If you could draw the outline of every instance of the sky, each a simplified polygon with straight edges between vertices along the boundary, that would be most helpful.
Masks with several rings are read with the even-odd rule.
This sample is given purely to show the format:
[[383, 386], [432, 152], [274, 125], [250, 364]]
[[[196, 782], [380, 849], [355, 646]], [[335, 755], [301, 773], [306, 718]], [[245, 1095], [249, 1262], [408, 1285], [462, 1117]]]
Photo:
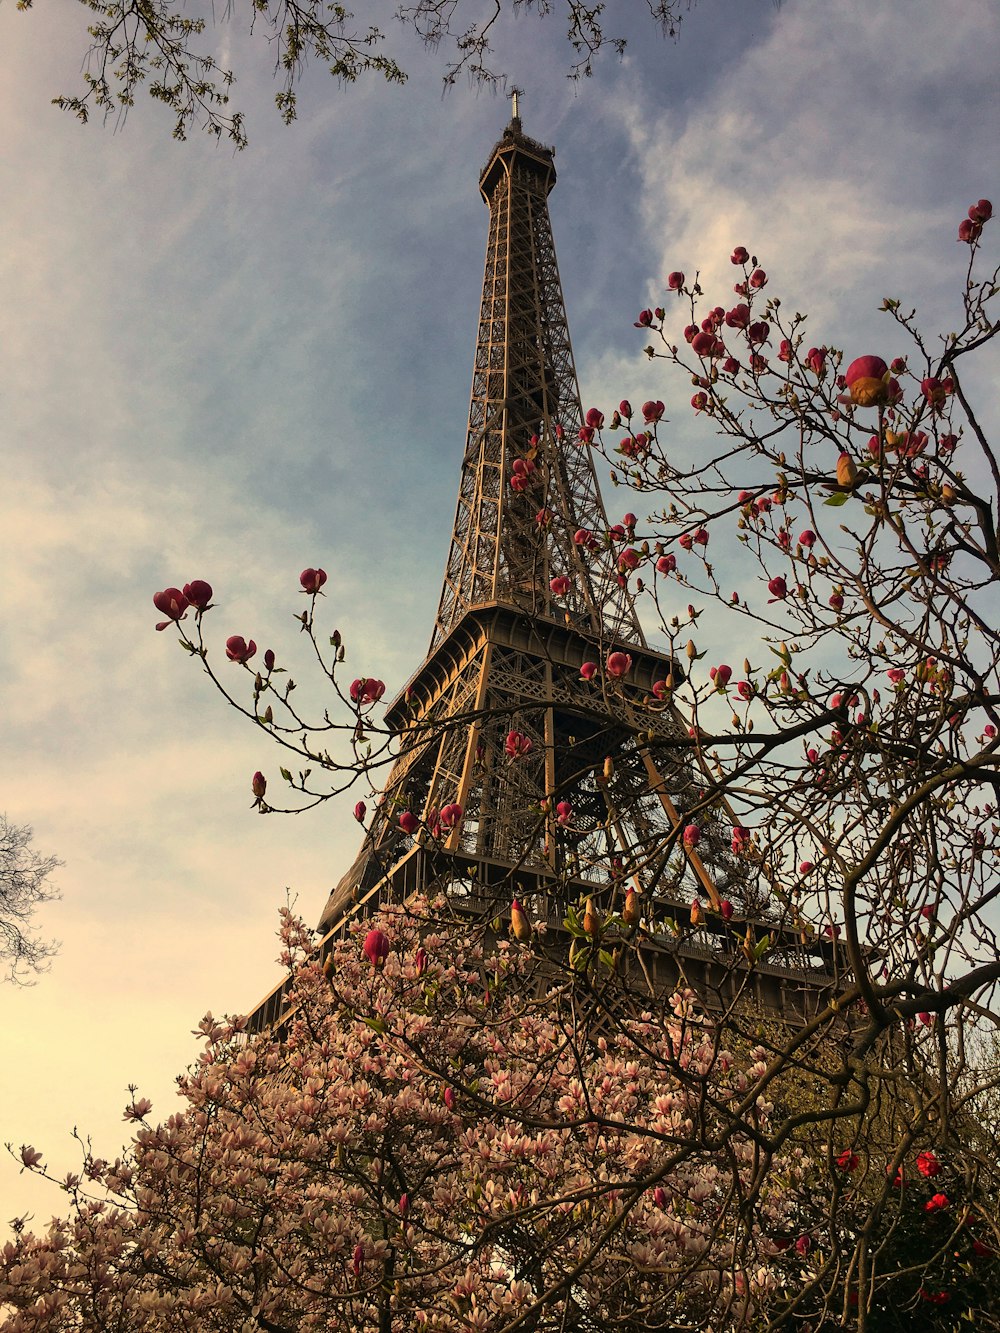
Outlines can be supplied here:
[[[220, 55], [235, 62], [251, 143], [242, 154], [199, 134], [176, 144], [165, 111], [141, 96], [125, 123], [82, 126], [49, 103], [75, 85], [85, 48], [85, 9], [39, 0], [28, 13], [0, 6], [0, 458], [0, 672], [0, 811], [34, 828], [37, 850], [62, 857], [61, 900], [44, 910], [40, 928], [62, 943], [49, 971], [30, 988], [0, 987], [0, 1142], [33, 1143], [57, 1177], [78, 1167], [74, 1126], [107, 1158], [128, 1139], [121, 1113], [134, 1083], [164, 1117], [174, 1111], [174, 1079], [198, 1053], [192, 1030], [205, 1012], [245, 1012], [276, 982], [276, 913], [289, 894], [312, 921], [359, 846], [352, 796], [300, 817], [258, 817], [251, 809], [250, 775], [283, 762], [155, 625], [154, 591], [204, 577], [217, 595], [206, 629], [215, 651], [235, 632], [274, 648], [319, 712], [329, 700], [304, 666], [298, 571], [326, 568], [325, 624], [341, 629], [355, 674], [384, 678], [391, 696], [425, 656], [439, 594], [463, 447], [487, 223], [477, 175], [509, 117], [509, 103], [460, 82], [442, 97], [443, 58], [392, 32], [411, 77], [406, 87], [339, 86], [315, 68], [302, 80], [298, 122], [285, 128], [274, 111], [270, 56], [239, 19], [217, 30]], [[521, 89], [525, 132], [555, 146], [559, 182], [549, 202], [584, 406], [664, 397], [679, 457], [703, 447], [710, 425], [684, 410], [690, 391], [644, 359], [636, 312], [662, 300], [666, 272], [680, 268], [726, 299], [735, 244], [756, 252], [787, 307], [810, 311], [817, 342], [894, 355], [880, 298], [909, 295], [931, 329], [950, 327], [964, 258], [953, 234], [970, 201], [998, 193], [996, 57], [1000, 54], [1000, 12], [991, 0], [914, 5], [911, 0], [703, 0], [685, 16], [679, 43], [662, 40], [635, 5], [609, 0], [631, 40], [625, 59], [601, 58], [592, 79], [571, 83], [562, 20], [523, 17], [500, 28], [498, 57]], [[64, 1197], [0, 1158], [0, 1223], [27, 1212], [43, 1226]]]

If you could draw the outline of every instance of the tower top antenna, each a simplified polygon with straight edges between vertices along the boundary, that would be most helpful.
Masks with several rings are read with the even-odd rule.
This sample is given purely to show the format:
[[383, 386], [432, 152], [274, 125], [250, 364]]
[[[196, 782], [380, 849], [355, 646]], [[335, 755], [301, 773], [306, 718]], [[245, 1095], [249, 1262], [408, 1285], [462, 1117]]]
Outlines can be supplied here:
[[519, 121], [519, 98], [522, 94], [522, 90], [516, 87], [511, 88], [512, 108], [512, 121]]

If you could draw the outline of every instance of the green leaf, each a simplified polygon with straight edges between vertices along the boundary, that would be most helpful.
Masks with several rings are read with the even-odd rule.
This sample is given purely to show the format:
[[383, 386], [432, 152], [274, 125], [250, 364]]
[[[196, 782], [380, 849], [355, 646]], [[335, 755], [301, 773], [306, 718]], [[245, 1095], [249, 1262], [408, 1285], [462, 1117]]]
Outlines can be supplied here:
[[375, 1018], [363, 1017], [362, 1020], [365, 1025], [380, 1035], [384, 1035], [387, 1031], [387, 1026], [385, 1022], [382, 1018]]
[[832, 507], [841, 507], [846, 503], [849, 497], [848, 492], [840, 492], [832, 495], [823, 502], [825, 506]]

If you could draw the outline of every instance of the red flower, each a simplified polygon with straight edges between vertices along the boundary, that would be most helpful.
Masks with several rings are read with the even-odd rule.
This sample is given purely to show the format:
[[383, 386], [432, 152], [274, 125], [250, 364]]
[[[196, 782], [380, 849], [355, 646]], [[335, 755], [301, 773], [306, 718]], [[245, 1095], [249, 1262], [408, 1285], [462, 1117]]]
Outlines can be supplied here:
[[933, 1152], [929, 1151], [925, 1151], [918, 1154], [916, 1161], [917, 1168], [921, 1175], [927, 1178], [933, 1177], [940, 1173], [941, 1168], [938, 1160]]
[[363, 951], [372, 966], [376, 968], [383, 964], [389, 953], [390, 949], [388, 937], [381, 930], [376, 928], [369, 931], [364, 939]]
[[816, 540], [816, 534], [810, 529], [806, 529], [798, 536], [798, 544], [807, 549], [811, 549]]
[[510, 759], [515, 759], [527, 756], [533, 750], [533, 741], [516, 730], [511, 730], [505, 740], [505, 752]]
[[585, 424], [593, 430], [597, 430], [603, 428], [604, 422], [604, 415], [599, 409], [591, 408], [586, 413], [585, 420]]
[[661, 574], [666, 575], [675, 571], [677, 566], [676, 557], [671, 553], [659, 557], [656, 567], [657, 571]]
[[157, 625], [157, 629], [163, 629], [172, 621], [179, 621], [183, 616], [189, 605], [189, 600], [179, 589], [171, 587], [156, 593], [152, 599], [156, 609], [170, 618], [167, 622]]
[[617, 651], [609, 654], [606, 664], [607, 674], [614, 679], [620, 679], [629, 673], [632, 667], [632, 659], [629, 654]]
[[695, 824], [688, 824], [683, 831], [683, 842], [685, 847], [692, 849], [696, 846], [700, 840], [700, 828]]
[[728, 664], [724, 664], [711, 668], [710, 677], [714, 682], [717, 688], [725, 688], [728, 684], [732, 675], [732, 669]]
[[645, 309], [641, 311], [635, 324], [636, 327], [648, 327], [652, 325], [653, 319], [653, 315], [651, 310]]
[[354, 808], [354, 818], [360, 823], [364, 821], [366, 814], [366, 805], [364, 801], [358, 801]]
[[924, 1207], [926, 1212], [931, 1213], [948, 1208], [950, 1202], [947, 1196], [943, 1193], [936, 1193], [925, 1203]]
[[786, 580], [781, 576], [774, 576], [768, 583], [768, 589], [772, 596], [769, 601], [784, 600], [788, 594]]
[[202, 611], [208, 608], [213, 594], [213, 590], [210, 584], [203, 580], [194, 580], [184, 585], [183, 594], [189, 604]]
[[596, 663], [590, 662], [585, 662], [580, 669], [580, 676], [586, 681], [592, 681], [598, 673], [598, 667]]
[[849, 1149], [845, 1149], [837, 1158], [837, 1164], [840, 1169], [848, 1173], [852, 1173], [857, 1169], [860, 1160], [858, 1156]]
[[750, 258], [749, 253], [746, 248], [742, 246], [738, 246], [733, 251], [731, 257], [731, 263], [738, 266], [746, 264]]
[[627, 420], [631, 418], [632, 414], [632, 408], [630, 402], [627, 400], [622, 400], [619, 405], [619, 412], [622, 418]]
[[416, 815], [409, 811], [404, 811], [399, 815], [398, 822], [399, 826], [404, 833], [411, 836], [416, 832], [419, 827], [419, 821]]
[[647, 424], [659, 421], [662, 417], [665, 410], [665, 406], [663, 402], [659, 400], [648, 400], [642, 404], [642, 412], [644, 420]]
[[571, 585], [570, 579], [565, 575], [556, 575], [550, 582], [550, 588], [553, 594], [557, 596], [564, 596], [570, 591]]
[[950, 1294], [946, 1291], [930, 1291], [922, 1286], [919, 1290], [920, 1298], [932, 1304], [940, 1306], [945, 1304], [951, 1299]]
[[323, 569], [306, 568], [300, 574], [300, 583], [303, 589], [307, 594], [314, 595], [318, 594], [320, 590], [327, 580], [327, 574]]
[[241, 636], [235, 635], [226, 640], [226, 655], [232, 661], [244, 664], [256, 654], [257, 646], [252, 639], [248, 642]]

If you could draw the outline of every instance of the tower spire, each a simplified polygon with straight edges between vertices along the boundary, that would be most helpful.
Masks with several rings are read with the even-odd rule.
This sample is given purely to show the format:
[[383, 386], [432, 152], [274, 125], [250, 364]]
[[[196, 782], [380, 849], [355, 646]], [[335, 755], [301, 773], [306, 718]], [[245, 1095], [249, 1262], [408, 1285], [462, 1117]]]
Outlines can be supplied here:
[[[521, 133], [514, 91], [514, 116], [480, 174], [480, 191], [491, 212], [470, 407], [455, 520], [431, 647], [436, 647], [472, 607], [500, 603], [570, 622], [589, 633], [618, 642], [642, 644], [644, 638], [626, 589], [609, 601], [606, 588], [615, 586], [612, 551], [586, 554], [574, 537], [579, 530], [602, 535], [609, 529], [590, 452], [576, 442], [583, 417], [547, 202], [556, 181], [552, 150]], [[552, 579], [566, 579], [567, 591], [553, 594]]]

